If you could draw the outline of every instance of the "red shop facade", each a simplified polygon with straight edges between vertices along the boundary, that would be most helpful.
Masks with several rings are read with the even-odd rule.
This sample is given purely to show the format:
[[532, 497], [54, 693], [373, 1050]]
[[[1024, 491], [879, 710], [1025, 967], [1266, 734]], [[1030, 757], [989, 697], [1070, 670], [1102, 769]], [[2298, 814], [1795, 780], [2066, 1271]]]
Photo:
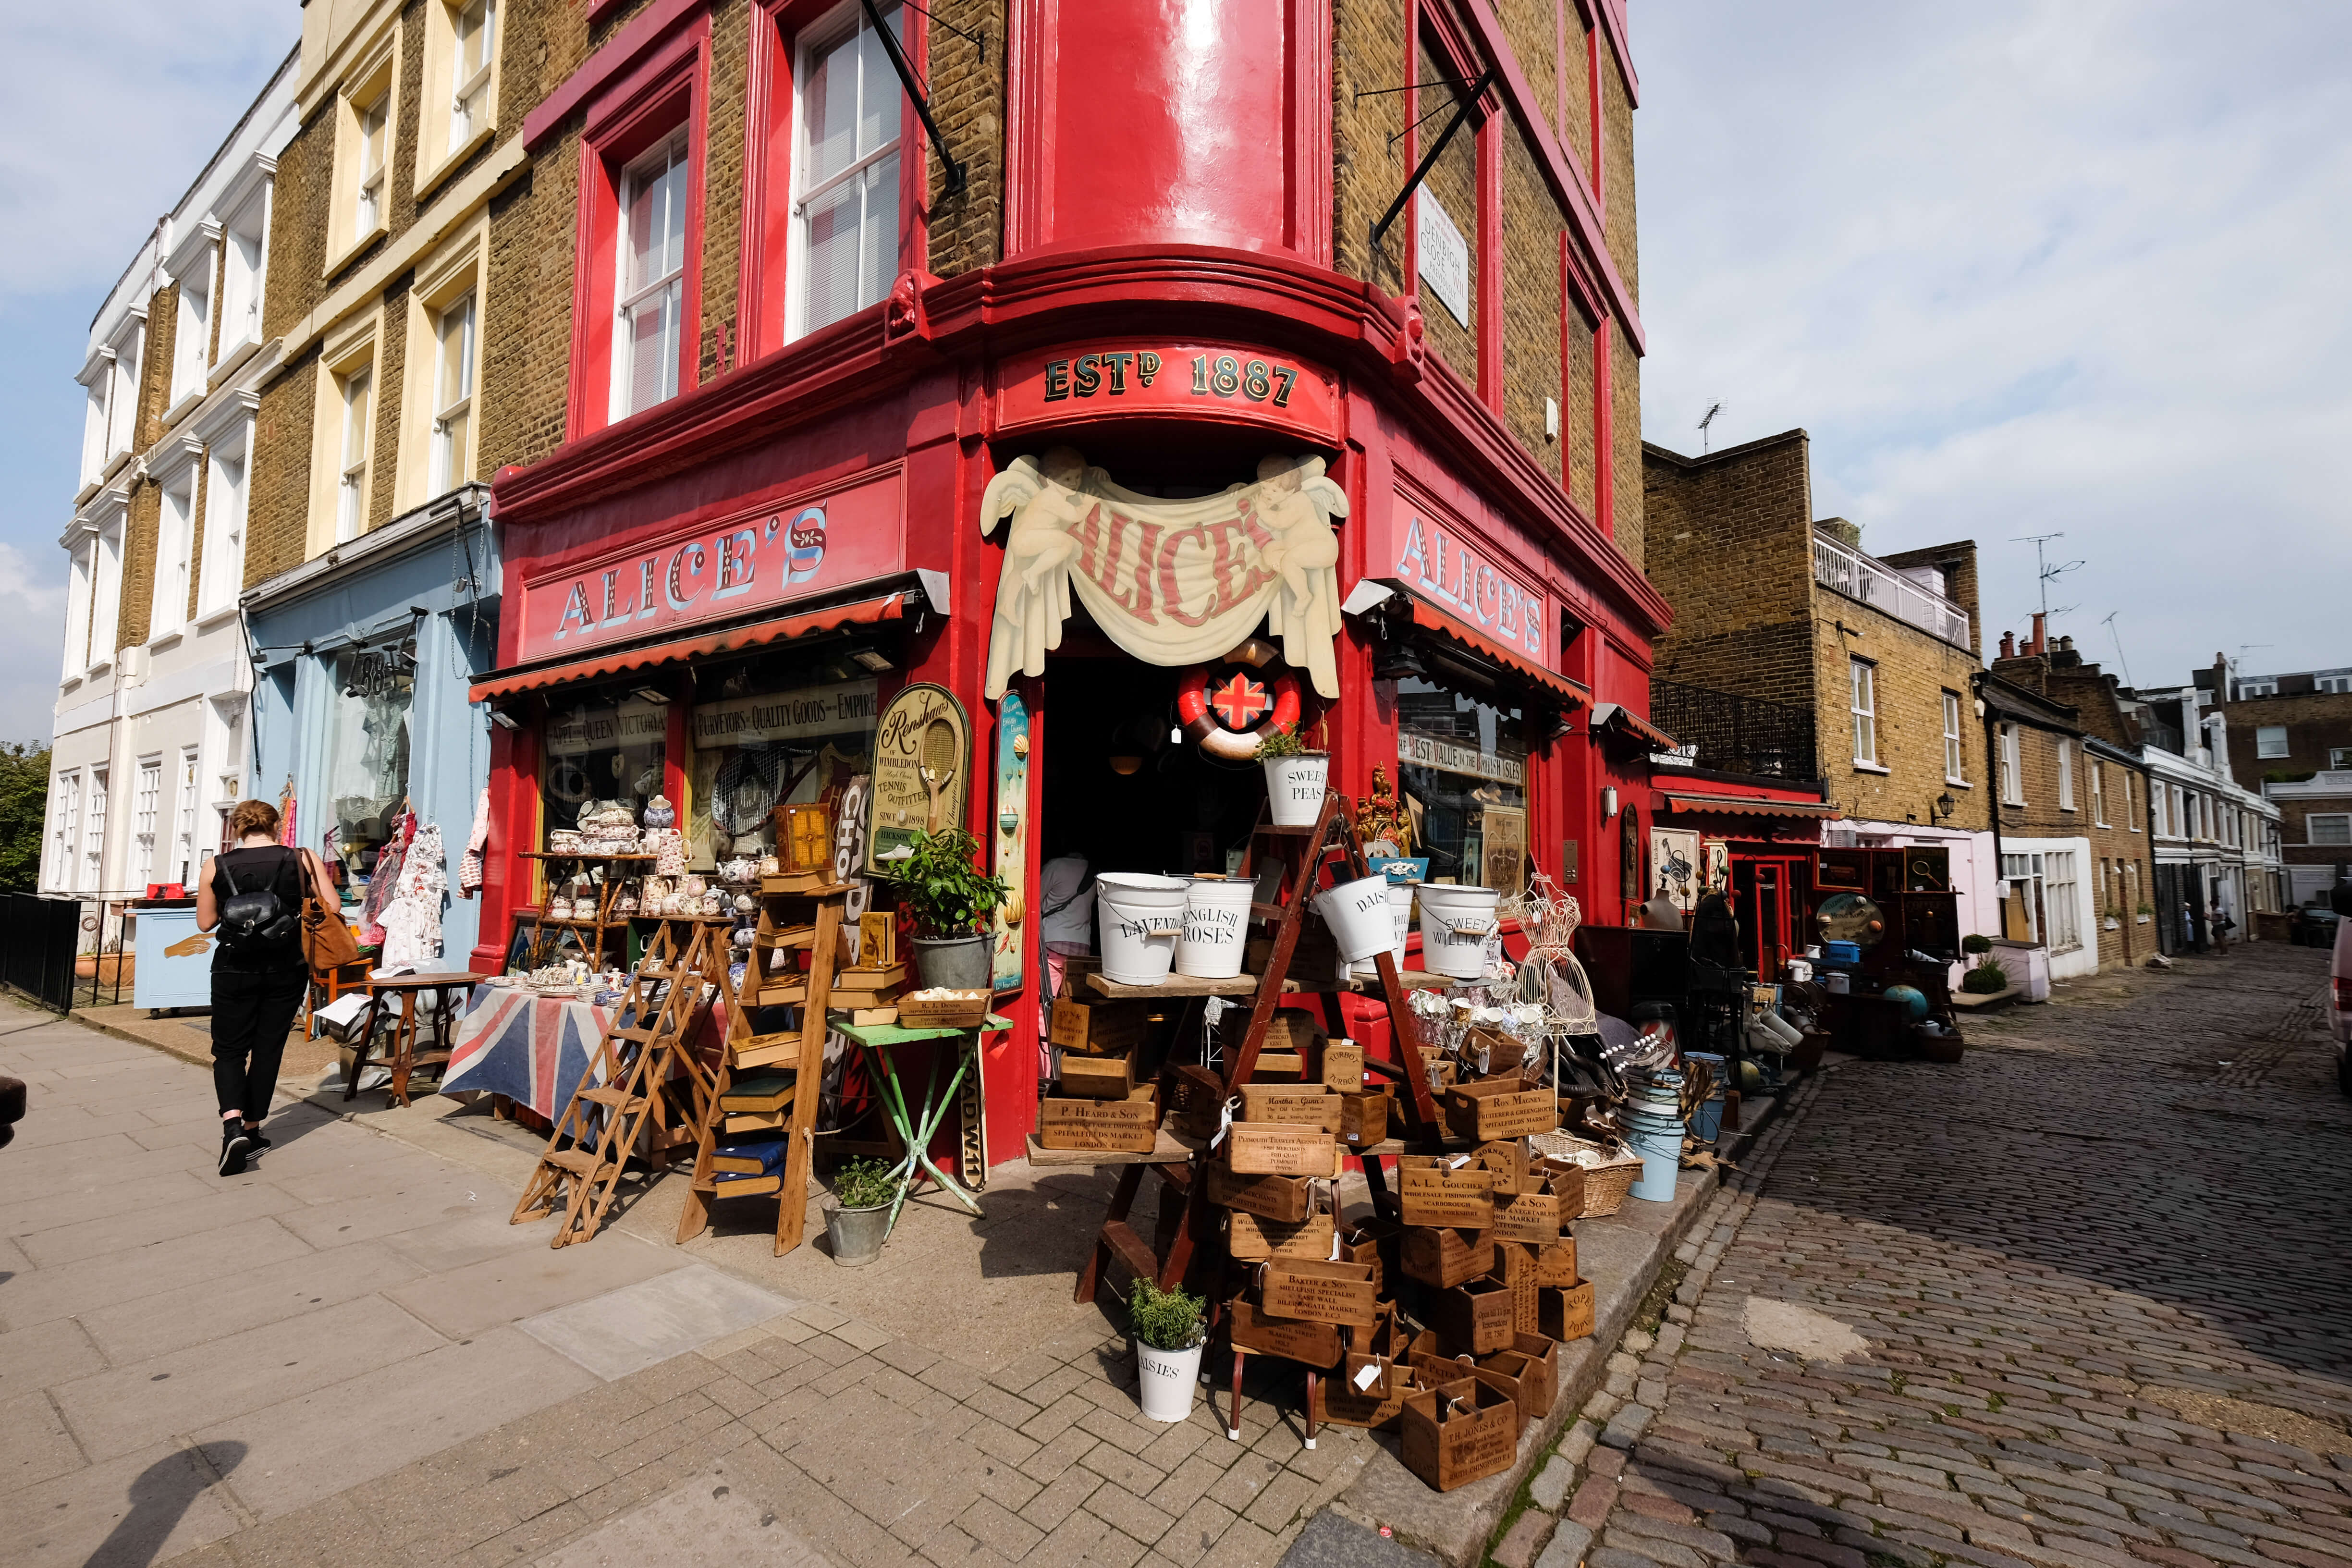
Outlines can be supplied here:
[[[1417, 307], [1330, 267], [1329, 53], [1306, 6], [1232, 6], [1213, 57], [1181, 47], [1160, 7], [1015, 8], [1002, 260], [943, 279], [902, 264], [884, 298], [812, 331], [761, 313], [793, 249], [746, 257], [744, 363], [626, 418], [603, 417], [600, 389], [573, 398], [572, 440], [494, 485], [509, 584], [496, 669], [475, 688], [509, 720], [495, 730], [483, 931], [501, 934], [545, 893], [530, 854], [584, 805], [667, 796], [698, 867], [745, 849], [770, 804], [827, 798], [875, 762], [876, 717], [909, 681], [945, 687], [970, 717], [965, 822], [1016, 890], [1015, 984], [981, 1051], [991, 1157], [1018, 1153], [1037, 1113], [1049, 862], [1178, 874], [1230, 868], [1264, 801], [1263, 771], [1198, 739], [1265, 722], [1262, 702], [1295, 690], [1307, 740], [1331, 752], [1331, 786], [1360, 801], [1380, 783], [1397, 792], [1433, 877], [1486, 882], [1545, 872], [1581, 899], [1588, 921], [1621, 925], [1643, 889], [1619, 848], [1620, 812], [1649, 801], [1648, 756], [1593, 732], [1595, 705], [1647, 713], [1649, 649], [1668, 612], [1648, 583], [1506, 430], [1491, 401], [1427, 352]], [[1113, 136], [1055, 104], [1019, 17], [1049, 30], [1060, 81], [1113, 76], [1143, 105]], [[1244, 100], [1291, 103], [1269, 132], [1233, 139]], [[1016, 768], [999, 729], [1016, 697], [1028, 742]], [[900, 214], [900, 262], [923, 256], [921, 213]], [[596, 127], [595, 83], [557, 96]], [[919, 167], [924, 135], [909, 105], [900, 152]], [[1378, 1051], [1385, 1025], [1364, 1007], [1360, 1036]], [[616, 92], [643, 65], [603, 65]], [[489, 935], [476, 964], [505, 959]]]

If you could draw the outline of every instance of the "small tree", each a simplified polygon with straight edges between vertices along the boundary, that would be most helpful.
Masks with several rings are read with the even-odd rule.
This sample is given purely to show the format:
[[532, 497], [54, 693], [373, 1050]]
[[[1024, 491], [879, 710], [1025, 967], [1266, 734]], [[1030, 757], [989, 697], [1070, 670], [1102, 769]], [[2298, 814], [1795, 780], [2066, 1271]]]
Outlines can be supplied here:
[[0, 742], [0, 889], [31, 891], [37, 885], [46, 828], [51, 752], [47, 742]]

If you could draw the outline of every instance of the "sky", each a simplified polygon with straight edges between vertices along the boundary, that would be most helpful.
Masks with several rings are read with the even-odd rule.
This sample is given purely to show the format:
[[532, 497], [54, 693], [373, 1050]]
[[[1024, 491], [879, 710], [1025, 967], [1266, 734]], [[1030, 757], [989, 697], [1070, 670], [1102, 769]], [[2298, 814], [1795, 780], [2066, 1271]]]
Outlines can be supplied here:
[[2251, 5], [2000, 0], [1969, 5], [1817, 0], [1633, 0], [1631, 30], [1642, 95], [1636, 130], [1644, 437], [1677, 451], [1700, 450], [1699, 421], [1714, 402], [1717, 448], [1800, 426], [1809, 431], [1815, 513], [1861, 522], [1864, 549], [1884, 553], [1969, 537], [1977, 541], [1986, 640], [2025, 626], [2041, 596], [2030, 535], [2053, 533], [2051, 563], [2082, 563], [2049, 585], [2053, 628], [2113, 670], [2118, 647], [2139, 685], [2180, 684], [2223, 652], [2247, 674], [2352, 665], [2352, 5], [2268, 0]]
[[[1811, 434], [1815, 513], [1855, 520], [1875, 552], [1975, 538], [1988, 629], [2022, 628], [2039, 596], [2029, 535], [2054, 532], [2053, 563], [2082, 562], [2051, 585], [2055, 627], [2105, 661], [2117, 647], [2139, 684], [2180, 682], [2221, 650], [2252, 672], [2352, 665], [2352, 5], [2271, 0], [2258, 5], [1997, 0], [1969, 6], [1802, 0], [1633, 0], [1632, 31], [1643, 94], [1636, 129], [1645, 437], [1686, 452], [1710, 404], [1717, 447], [1801, 426]], [[0, 232], [37, 238], [0, 251], [0, 736], [45, 737], [55, 698], [66, 563], [56, 542], [71, 511], [89, 319], [154, 224], [179, 198], [299, 33], [295, 0], [109, 0], [104, 5], [0, 5]]]

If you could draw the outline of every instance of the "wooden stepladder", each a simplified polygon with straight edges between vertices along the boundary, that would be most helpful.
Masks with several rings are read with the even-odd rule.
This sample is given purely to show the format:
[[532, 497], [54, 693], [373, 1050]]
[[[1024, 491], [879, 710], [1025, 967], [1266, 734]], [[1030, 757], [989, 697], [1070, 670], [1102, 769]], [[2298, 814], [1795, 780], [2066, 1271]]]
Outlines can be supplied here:
[[[1205, 1090], [1212, 1080], [1222, 1102], [1253, 1076], [1264, 1040], [1285, 993], [1336, 993], [1358, 988], [1334, 974], [1291, 982], [1289, 971], [1313, 897], [1331, 886], [1370, 875], [1348, 797], [1328, 791], [1315, 824], [1305, 827], [1276, 826], [1261, 816], [1242, 874], [1255, 877], [1264, 859], [1279, 861], [1284, 868], [1274, 903], [1253, 903], [1251, 921], [1273, 925], [1271, 952], [1255, 991], [1250, 1017], [1239, 1047], [1227, 1054], [1222, 1071], [1171, 1067], [1162, 1073], [1163, 1097], [1172, 1095], [1178, 1077], [1188, 1077]], [[1151, 1278], [1164, 1290], [1190, 1279], [1211, 1279], [1225, 1261], [1214, 1209], [1208, 1200], [1204, 1168], [1211, 1155], [1202, 1151], [1185, 1161], [1129, 1164], [1123, 1170], [1088, 1262], [1078, 1277], [1075, 1300], [1092, 1302], [1113, 1262], [1129, 1278]], [[1424, 1075], [1409, 1068], [1391, 1074], [1411, 1091], [1399, 1100], [1408, 1123], [1407, 1142], [1433, 1146], [1442, 1136], [1440, 1120]], [[1391, 952], [1383, 949], [1376, 963], [1399, 1052], [1409, 1058], [1416, 1035], [1404, 986]], [[1181, 1220], [1173, 1219], [1164, 1195], [1154, 1243], [1147, 1244], [1128, 1221], [1147, 1170], [1182, 1202]], [[1375, 1150], [1349, 1150], [1366, 1156], [1367, 1177], [1380, 1189]]]
[[[680, 1244], [707, 1229], [712, 1198], [774, 1194], [780, 1203], [773, 1246], [777, 1257], [790, 1252], [803, 1238], [830, 997], [844, 946], [842, 932], [849, 888], [845, 885], [803, 886], [809, 877], [765, 878], [759, 922], [741, 987], [727, 989], [729, 1013], [725, 1053], [712, 1070], [689, 1058], [697, 1152], [692, 1184], [678, 1225]], [[722, 1182], [715, 1162], [729, 1153], [721, 1135], [773, 1132], [785, 1140], [781, 1171]], [[754, 1009], [787, 1005], [798, 1009], [795, 1026], [779, 1032], [755, 1034], [751, 1017]], [[754, 1093], [762, 1110], [730, 1110], [728, 1100]], [[809, 952], [810, 966], [803, 972], [794, 954]]]
[[726, 927], [688, 919], [665, 919], [636, 968], [584, 1076], [555, 1124], [547, 1148], [511, 1218], [518, 1225], [562, 1204], [565, 1214], [551, 1245], [558, 1247], [590, 1239], [599, 1230], [614, 1203], [617, 1186], [633, 1152], [652, 1165], [667, 1159], [670, 1080], [679, 1062], [692, 1059], [686, 1041], [704, 1004], [706, 988], [727, 984]]

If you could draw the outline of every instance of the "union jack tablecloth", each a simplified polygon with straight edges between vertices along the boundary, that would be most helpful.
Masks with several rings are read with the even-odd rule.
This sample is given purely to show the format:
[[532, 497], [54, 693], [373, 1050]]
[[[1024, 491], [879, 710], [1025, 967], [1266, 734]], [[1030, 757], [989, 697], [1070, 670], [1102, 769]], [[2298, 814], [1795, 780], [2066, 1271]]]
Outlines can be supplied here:
[[523, 988], [480, 985], [473, 989], [454, 1034], [451, 1058], [441, 1085], [442, 1093], [463, 1089], [500, 1093], [551, 1121], [562, 1112], [589, 1068], [612, 1011], [583, 1000], [541, 997]]

